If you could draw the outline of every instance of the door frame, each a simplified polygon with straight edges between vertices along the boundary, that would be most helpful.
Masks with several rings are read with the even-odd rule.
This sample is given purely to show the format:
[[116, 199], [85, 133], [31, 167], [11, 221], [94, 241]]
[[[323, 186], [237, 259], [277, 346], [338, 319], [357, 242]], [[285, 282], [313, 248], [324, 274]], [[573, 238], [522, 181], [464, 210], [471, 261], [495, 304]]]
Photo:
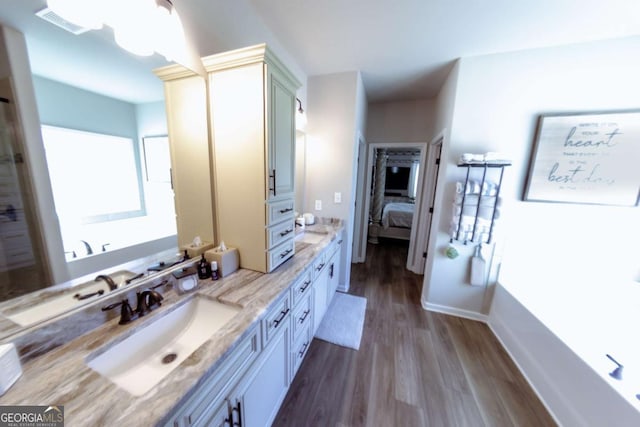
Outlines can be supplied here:
[[[368, 228], [368, 221], [366, 215], [366, 211], [364, 208], [364, 199], [366, 187], [361, 185], [361, 178], [365, 173], [367, 165], [367, 144], [365, 139], [361, 132], [358, 132], [356, 156], [357, 168], [357, 173], [354, 222], [354, 236], [361, 236]], [[366, 239], [364, 243], [361, 238], [354, 238], [352, 244], [352, 263], [361, 263], [365, 261], [365, 256], [361, 254], [366, 253]], [[364, 244], [364, 253], [363, 251]]]
[[[358, 239], [358, 252], [351, 262], [365, 262], [368, 231], [368, 220], [364, 221], [365, 216], [367, 219], [371, 203], [371, 186], [373, 178], [373, 161], [375, 150], [382, 148], [397, 148], [420, 149], [420, 162], [418, 182], [418, 190], [416, 193], [416, 206], [418, 206], [418, 211], [414, 212], [410, 237], [410, 247], [407, 259], [407, 269], [414, 271], [416, 267], [414, 260], [416, 247], [421, 247], [421, 245], [416, 245], [414, 241], [417, 236], [417, 232], [418, 224], [422, 225], [423, 219], [420, 210], [420, 206], [422, 205], [426, 158], [428, 144], [425, 142], [389, 142], [385, 143], [369, 143], [367, 149], [368, 152], [365, 173], [366, 176], [359, 175], [359, 188], [364, 180], [364, 203], [362, 203], [362, 227], [358, 230], [359, 234]], [[418, 274], [422, 274], [421, 270]]]
[[410, 252], [415, 257], [407, 262], [407, 268], [417, 274], [424, 274], [426, 261], [430, 251], [429, 244], [431, 233], [433, 229], [433, 220], [435, 209], [435, 194], [437, 186], [441, 155], [444, 138], [443, 133], [439, 133], [428, 145], [426, 157], [426, 164], [423, 177], [424, 182], [421, 188], [422, 194], [421, 206], [419, 211], [421, 220], [417, 223], [416, 238], [411, 240], [410, 245], [415, 242], [415, 248], [412, 252], [410, 247]]

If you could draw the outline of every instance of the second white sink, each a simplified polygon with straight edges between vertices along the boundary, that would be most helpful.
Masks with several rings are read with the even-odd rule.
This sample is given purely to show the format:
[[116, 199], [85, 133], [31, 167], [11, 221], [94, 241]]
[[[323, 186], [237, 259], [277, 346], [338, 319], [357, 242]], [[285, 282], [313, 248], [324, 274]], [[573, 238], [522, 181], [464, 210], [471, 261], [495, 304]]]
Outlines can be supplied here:
[[[152, 388], [238, 313], [240, 309], [219, 303], [202, 296], [195, 296], [171, 311], [96, 356], [88, 356], [87, 365], [133, 395], [140, 396]], [[140, 322], [145, 321], [141, 319], [135, 321]]]
[[306, 243], [313, 244], [317, 243], [324, 239], [326, 237], [326, 233], [320, 233], [314, 232], [306, 231], [296, 235], [295, 240], [298, 241]]

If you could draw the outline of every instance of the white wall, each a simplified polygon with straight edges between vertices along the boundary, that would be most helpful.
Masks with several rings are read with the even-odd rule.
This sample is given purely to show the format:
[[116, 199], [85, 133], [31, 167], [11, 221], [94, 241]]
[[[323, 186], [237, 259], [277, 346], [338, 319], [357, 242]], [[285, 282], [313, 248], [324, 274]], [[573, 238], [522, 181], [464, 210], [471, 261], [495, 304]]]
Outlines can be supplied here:
[[[518, 312], [498, 296], [491, 311], [491, 321], [503, 340], [515, 337], [507, 346], [527, 375], [564, 425], [576, 425], [576, 412], [594, 425], [599, 423], [588, 419], [595, 408], [607, 411], [593, 402], [606, 402], [616, 395], [600, 383], [599, 375], [606, 376], [607, 362], [603, 355], [616, 343], [610, 340], [613, 330], [620, 336], [635, 337], [635, 324], [628, 322], [612, 325], [608, 320], [620, 305], [596, 302], [604, 300], [613, 281], [639, 279], [640, 268], [637, 257], [636, 243], [640, 237], [640, 208], [534, 203], [521, 201], [539, 115], [546, 113], [604, 111], [638, 109], [640, 104], [640, 37], [610, 41], [460, 59], [449, 140], [442, 161], [443, 178], [439, 185], [441, 216], [437, 222], [436, 253], [423, 296], [427, 306], [480, 317], [485, 314], [493, 289], [477, 288], [465, 284], [470, 248], [463, 247], [459, 259], [452, 261], [441, 255], [449, 240], [447, 233], [451, 210], [449, 201], [452, 193], [452, 183], [463, 177], [455, 163], [462, 152], [502, 151], [510, 155], [514, 163], [505, 174], [501, 223], [503, 251], [494, 261], [494, 268], [500, 261], [500, 283], [508, 290], [515, 290], [524, 309]], [[566, 346], [587, 341], [600, 343], [604, 336], [608, 339], [597, 355], [605, 369], [591, 370], [582, 367], [582, 359]], [[529, 321], [528, 309], [533, 319], [544, 309], [546, 318], [560, 319], [551, 330], [557, 342], [532, 339], [544, 335], [544, 325]], [[599, 383], [590, 395], [566, 384]], [[632, 425], [613, 414], [605, 414], [608, 425]], [[575, 368], [560, 376], [555, 374], [559, 368], [553, 364], [559, 361]], [[584, 378], [584, 372], [591, 372], [592, 377]], [[591, 326], [584, 330], [587, 318]]]
[[[313, 212], [317, 217], [338, 218], [345, 220], [346, 234], [342, 247], [343, 251], [341, 266], [341, 284], [349, 283], [353, 232], [353, 224], [356, 178], [356, 166], [358, 142], [358, 132], [363, 132], [366, 121], [366, 96], [359, 71], [356, 71], [309, 77], [307, 89], [307, 107], [308, 118], [306, 143], [307, 149], [304, 212]], [[341, 192], [342, 202], [338, 204], [334, 203], [334, 192]], [[315, 210], [315, 200], [321, 200], [322, 210]]]
[[423, 142], [428, 141], [433, 137], [435, 132], [434, 125], [436, 104], [435, 99], [420, 99], [416, 100], [376, 103], [368, 104], [366, 135], [367, 143], [415, 142]]
[[[472, 249], [463, 247], [459, 259], [452, 261], [443, 256], [441, 250], [449, 243], [447, 233], [451, 212], [449, 201], [454, 180], [463, 178], [462, 171], [455, 166], [459, 155], [464, 152], [503, 151], [512, 157], [514, 165], [507, 169], [502, 194], [507, 202], [503, 208], [502, 229], [510, 236], [505, 253], [517, 254], [518, 259], [535, 261], [535, 265], [544, 265], [545, 247], [561, 245], [576, 254], [569, 268], [585, 272], [580, 259], [595, 260], [605, 255], [609, 261], [613, 258], [607, 248], [627, 242], [624, 233], [608, 236], [605, 247], [596, 242], [584, 244], [585, 237], [597, 230], [605, 230], [626, 217], [627, 209], [621, 208], [607, 213], [606, 224], [599, 220], [602, 208], [582, 206], [578, 209], [585, 220], [576, 223], [575, 219], [564, 215], [565, 207], [520, 202], [532, 147], [537, 117], [540, 113], [571, 111], [601, 111], [637, 108], [640, 91], [636, 76], [640, 70], [637, 57], [640, 50], [640, 38], [622, 40], [461, 59], [449, 144], [441, 166], [446, 172], [439, 185], [445, 196], [437, 231], [436, 255], [430, 279], [427, 300], [433, 304], [486, 314], [485, 289], [466, 285], [468, 258]], [[595, 268], [604, 268], [609, 271], [619, 267], [628, 271], [637, 266], [622, 266], [629, 258], [623, 255], [621, 260], [605, 266], [599, 262], [587, 263]], [[581, 235], [581, 243], [571, 241]], [[599, 225], [591, 230], [589, 223]], [[562, 229], [565, 236], [556, 234]], [[597, 235], [615, 234], [604, 232]], [[554, 227], [545, 227], [550, 222]]]

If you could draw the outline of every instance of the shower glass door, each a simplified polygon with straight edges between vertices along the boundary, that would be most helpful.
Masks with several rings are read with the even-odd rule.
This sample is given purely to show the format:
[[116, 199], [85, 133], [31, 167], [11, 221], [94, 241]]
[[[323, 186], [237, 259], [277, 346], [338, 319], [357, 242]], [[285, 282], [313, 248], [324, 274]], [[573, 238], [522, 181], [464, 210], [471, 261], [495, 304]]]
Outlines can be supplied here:
[[45, 264], [46, 258], [42, 252], [42, 241], [35, 215], [28, 177], [24, 161], [21, 137], [16, 121], [15, 105], [9, 99], [0, 97], [0, 301], [11, 299], [50, 285], [50, 279]]

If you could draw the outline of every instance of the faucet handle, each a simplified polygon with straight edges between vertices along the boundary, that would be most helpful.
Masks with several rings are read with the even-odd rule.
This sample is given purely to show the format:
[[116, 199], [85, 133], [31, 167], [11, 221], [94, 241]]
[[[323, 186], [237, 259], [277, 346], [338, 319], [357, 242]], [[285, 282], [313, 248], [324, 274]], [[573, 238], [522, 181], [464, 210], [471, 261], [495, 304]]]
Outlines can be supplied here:
[[149, 307], [152, 307], [156, 305], [159, 306], [161, 305], [161, 301], [164, 299], [162, 295], [158, 292], [154, 290], [149, 290], [149, 298], [148, 303]]
[[150, 304], [147, 303], [147, 291], [142, 291], [144, 292], [136, 292], [137, 300], [137, 302], [136, 313], [141, 317], [145, 315], [152, 310], [149, 307]]
[[115, 308], [119, 306], [121, 307], [121, 315], [120, 319], [119, 324], [123, 325], [129, 323], [137, 318], [136, 314], [131, 307], [127, 298], [125, 298], [120, 302], [111, 304], [102, 308], [101, 311], [107, 311]]

